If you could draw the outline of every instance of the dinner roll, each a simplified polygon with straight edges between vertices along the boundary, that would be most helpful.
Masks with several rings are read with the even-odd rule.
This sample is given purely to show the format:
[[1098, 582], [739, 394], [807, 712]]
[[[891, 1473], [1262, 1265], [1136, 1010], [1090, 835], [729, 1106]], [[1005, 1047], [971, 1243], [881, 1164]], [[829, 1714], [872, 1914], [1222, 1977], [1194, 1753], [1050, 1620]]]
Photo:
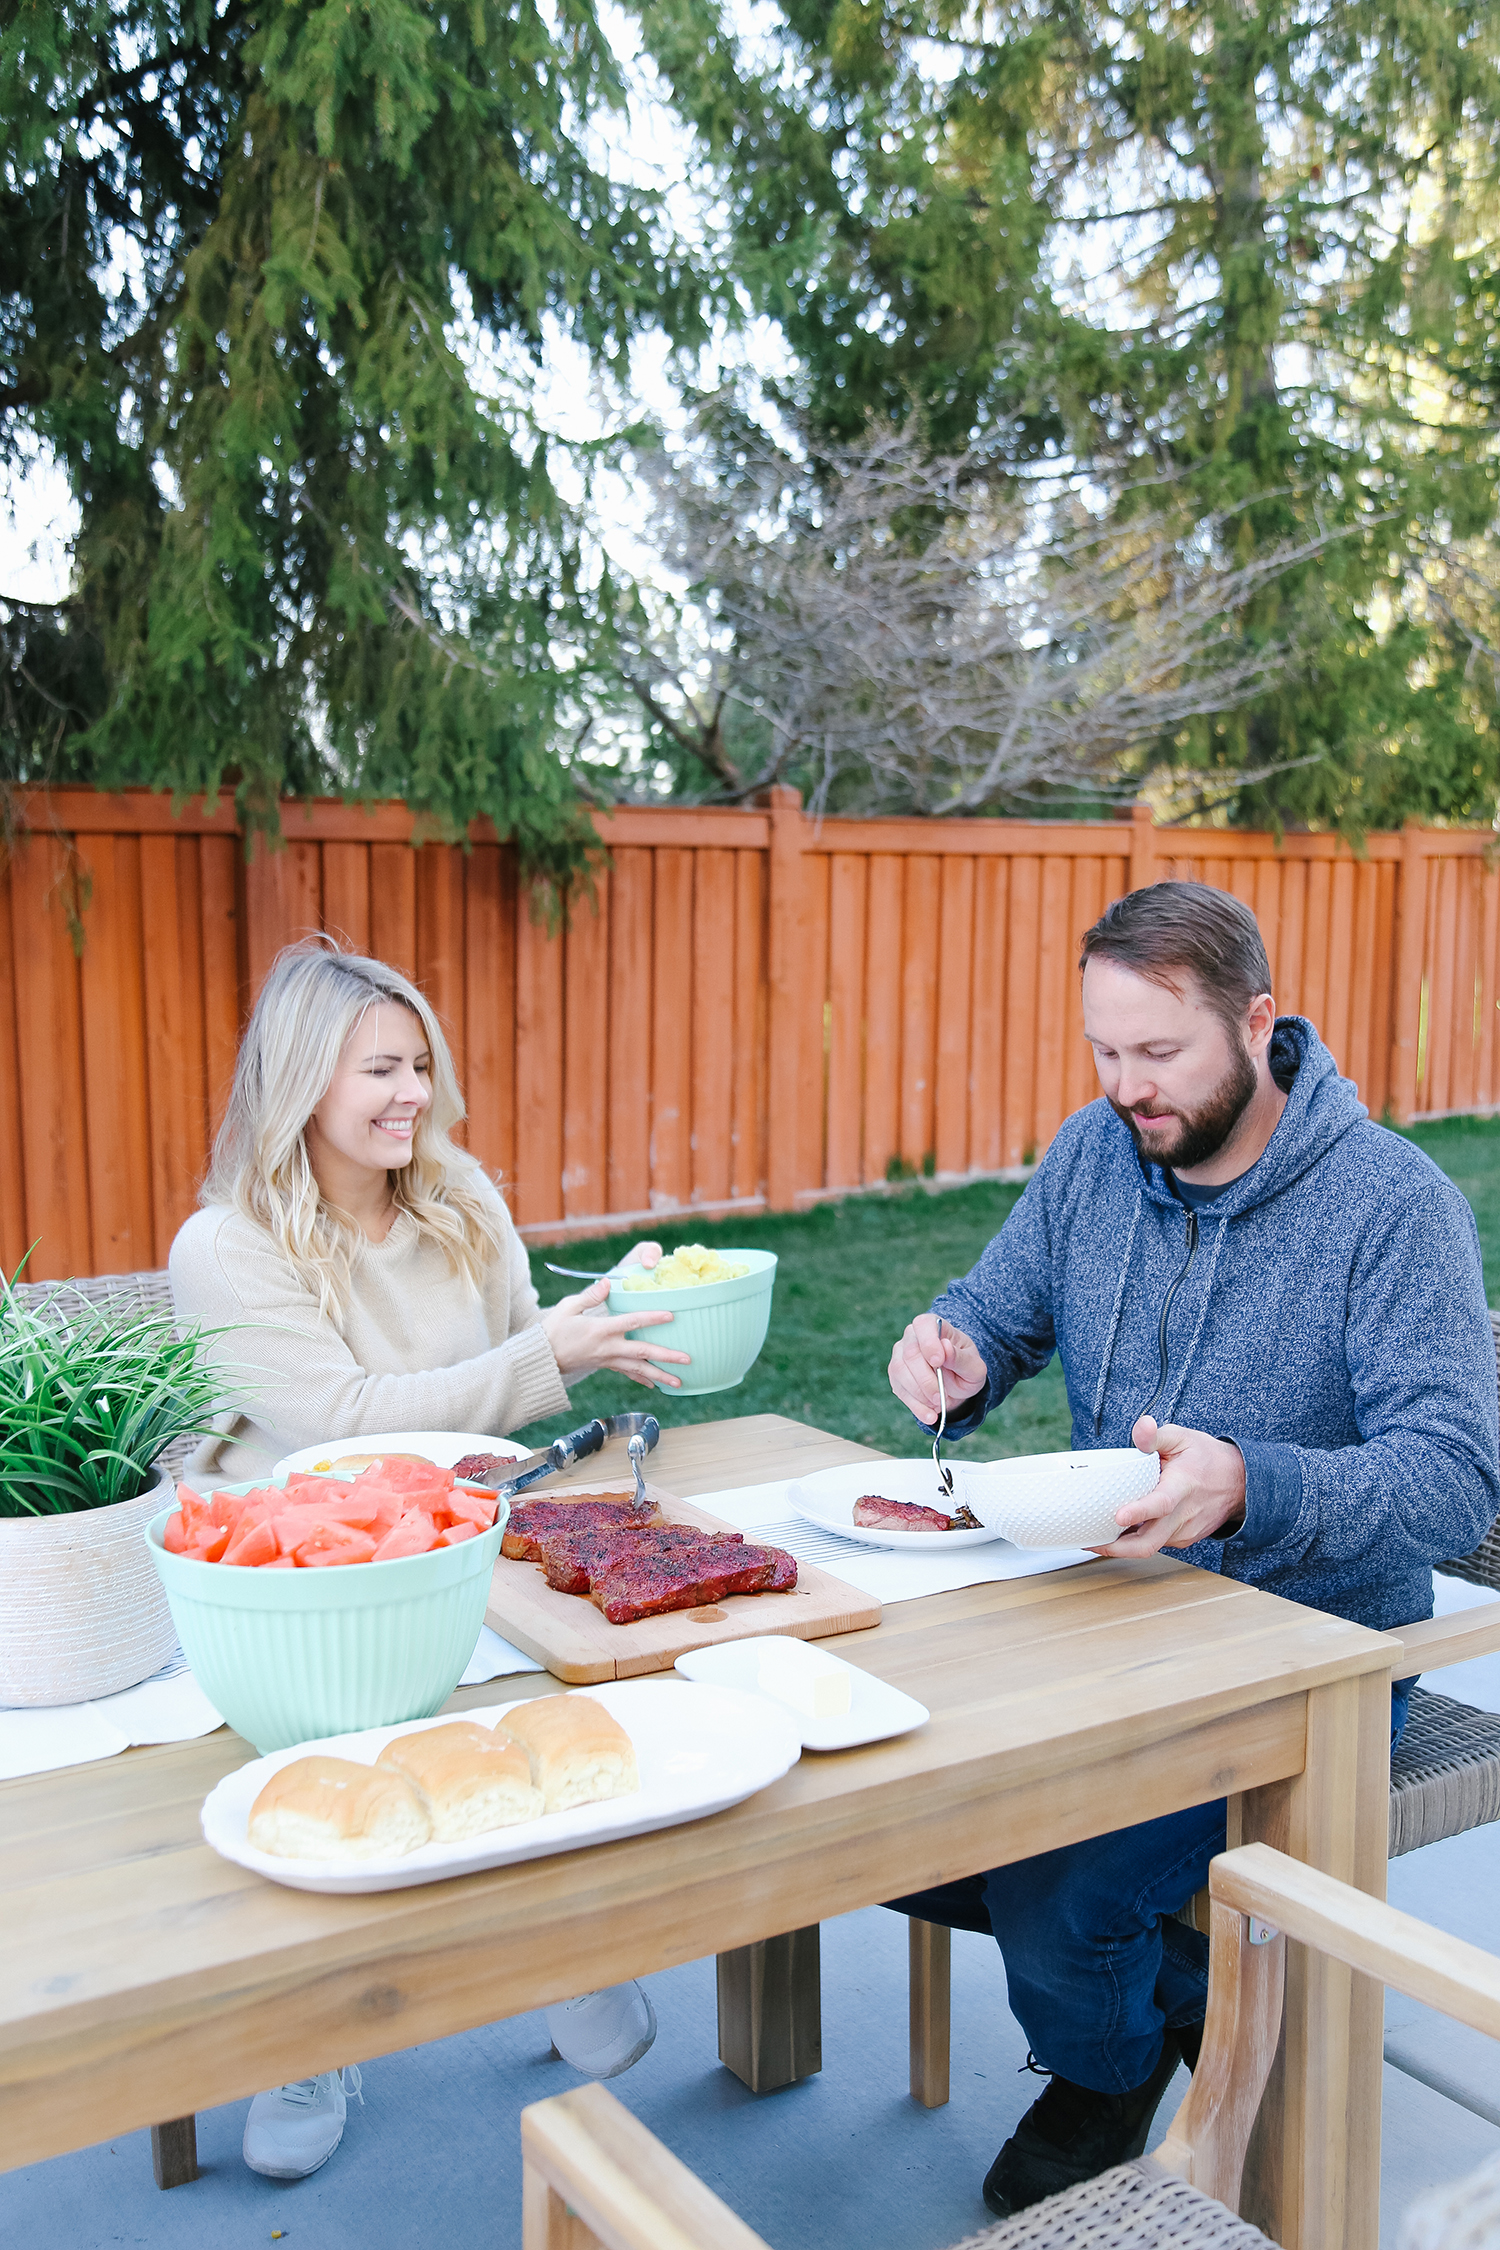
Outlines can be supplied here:
[[404, 1854], [431, 1840], [432, 1824], [421, 1796], [404, 1774], [328, 1756], [308, 1756], [284, 1766], [264, 1785], [250, 1812], [247, 1838], [252, 1847], [279, 1856], [310, 1859], [369, 1859]]
[[538, 1817], [542, 1810], [542, 1792], [533, 1784], [528, 1754], [519, 1744], [481, 1725], [460, 1721], [392, 1738], [379, 1753], [376, 1766], [398, 1770], [414, 1783], [426, 1801], [435, 1841], [451, 1842]]
[[546, 1813], [632, 1793], [641, 1787], [634, 1749], [628, 1734], [600, 1703], [584, 1693], [539, 1698], [507, 1711], [498, 1730], [510, 1736], [530, 1753], [534, 1780], [541, 1789]]

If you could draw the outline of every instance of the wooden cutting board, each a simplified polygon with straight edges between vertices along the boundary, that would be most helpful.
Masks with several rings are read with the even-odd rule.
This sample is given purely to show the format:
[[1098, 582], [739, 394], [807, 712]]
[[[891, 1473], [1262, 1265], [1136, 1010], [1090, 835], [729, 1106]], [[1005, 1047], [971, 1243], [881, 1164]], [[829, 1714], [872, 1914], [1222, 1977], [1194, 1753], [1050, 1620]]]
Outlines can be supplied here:
[[[752, 1634], [779, 1633], [812, 1640], [879, 1624], [882, 1604], [823, 1571], [799, 1562], [797, 1587], [789, 1593], [730, 1596], [709, 1608], [680, 1611], [622, 1626], [611, 1625], [587, 1598], [559, 1593], [549, 1587], [538, 1564], [501, 1558], [495, 1566], [486, 1618], [491, 1627], [567, 1683], [582, 1684], [670, 1669], [678, 1654]], [[713, 1532], [734, 1529], [703, 1510], [648, 1483], [647, 1490], [667, 1520]], [[557, 1499], [593, 1497], [633, 1490], [633, 1482], [558, 1489]]]

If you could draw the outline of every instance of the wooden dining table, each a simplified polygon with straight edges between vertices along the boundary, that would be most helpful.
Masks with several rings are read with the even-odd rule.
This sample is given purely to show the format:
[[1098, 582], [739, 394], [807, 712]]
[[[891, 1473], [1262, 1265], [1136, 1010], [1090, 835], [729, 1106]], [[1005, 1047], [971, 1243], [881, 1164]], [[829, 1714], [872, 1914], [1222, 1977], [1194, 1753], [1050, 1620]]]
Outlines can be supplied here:
[[[857, 1908], [1224, 1795], [1231, 1843], [1262, 1839], [1379, 1897], [1385, 1887], [1391, 1638], [1159, 1557], [1093, 1564], [889, 1605], [878, 1627], [839, 1638], [839, 1652], [929, 1707], [928, 1724], [896, 1739], [803, 1759], [777, 1783], [710, 1819], [464, 1878], [380, 1894], [336, 1897], [283, 1889], [219, 1858], [202, 1841], [198, 1811], [214, 1783], [254, 1754], [230, 1731], [0, 1785], [0, 2163], [11, 2168], [315, 2073], [448, 2035], [707, 1955], [725, 1958]], [[1288, 2250], [1376, 2250], [1382, 1995], [1366, 1978], [1291, 1947], [1283, 2051], [1263, 2103], [1242, 2208]], [[755, 1415], [663, 1431], [653, 1481], [685, 1499], [878, 1455], [778, 1415]], [[561, 1690], [546, 1673], [459, 1691], [452, 1710]]]

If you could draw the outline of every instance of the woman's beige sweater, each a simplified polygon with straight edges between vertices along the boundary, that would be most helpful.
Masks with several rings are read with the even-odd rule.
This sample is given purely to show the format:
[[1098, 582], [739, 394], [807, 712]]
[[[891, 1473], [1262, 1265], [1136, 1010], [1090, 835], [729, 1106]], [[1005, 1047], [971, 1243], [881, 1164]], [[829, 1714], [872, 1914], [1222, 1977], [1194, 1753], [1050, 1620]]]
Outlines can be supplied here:
[[567, 1392], [544, 1332], [524, 1247], [504, 1212], [504, 1240], [480, 1294], [453, 1271], [442, 1248], [401, 1211], [381, 1244], [362, 1239], [353, 1261], [349, 1305], [339, 1320], [327, 1318], [267, 1231], [229, 1208], [200, 1209], [180, 1230], [169, 1256], [175, 1310], [180, 1321], [235, 1329], [210, 1347], [226, 1368], [227, 1386], [249, 1397], [196, 1452], [189, 1470], [239, 1481], [264, 1474], [282, 1455], [312, 1444], [347, 1441], [365, 1434], [426, 1430], [498, 1435], [567, 1406]]

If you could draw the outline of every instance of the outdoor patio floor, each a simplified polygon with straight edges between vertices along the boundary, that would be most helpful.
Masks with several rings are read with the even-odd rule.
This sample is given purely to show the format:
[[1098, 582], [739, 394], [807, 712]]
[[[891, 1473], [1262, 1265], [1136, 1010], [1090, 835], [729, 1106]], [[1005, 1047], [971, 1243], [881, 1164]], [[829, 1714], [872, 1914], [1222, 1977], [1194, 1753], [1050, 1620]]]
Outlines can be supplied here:
[[[954, 1936], [952, 2101], [926, 2113], [907, 2097], [906, 1924], [877, 1908], [823, 1926], [823, 2071], [803, 2084], [763, 2098], [750, 2095], [716, 2060], [713, 1962], [692, 1963], [649, 1981], [661, 2028], [655, 2047], [613, 2090], [778, 2250], [938, 2250], [986, 2223], [977, 2188], [996, 2150], [1039, 2088], [1023, 2071], [1026, 2042], [1007, 2009], [999, 1955], [987, 1939]], [[0, 2241], [84, 2250], [148, 2244], [155, 2250], [245, 2250], [280, 2233], [289, 2250], [379, 2250], [440, 2241], [454, 2250], [512, 2250], [520, 2242], [519, 2110], [578, 2081], [551, 2053], [543, 2018], [531, 2015], [371, 2062], [365, 2072], [365, 2108], [352, 2103], [344, 2143], [324, 2171], [302, 2184], [276, 2185], [249, 2173], [240, 2159], [243, 2101], [199, 2116], [200, 2181], [163, 2195], [153, 2185], [144, 2132], [0, 2177]], [[1403, 2207], [1423, 2187], [1456, 2177], [1500, 2149], [1500, 2049], [1394, 1996], [1388, 2003], [1388, 2047], [1462, 2096], [1461, 2101], [1386, 2064], [1382, 2244], [1390, 2246]], [[1494, 1951], [1500, 1828], [1490, 1827], [1401, 1859], [1390, 1869], [1393, 1904]], [[1443, 1674], [1441, 1691], [1500, 1711], [1500, 1656]], [[1443, 1609], [1489, 1598], [1447, 1581], [1439, 1594]], [[1188, 2081], [1181, 2073], [1159, 2116], [1162, 2130]]]

